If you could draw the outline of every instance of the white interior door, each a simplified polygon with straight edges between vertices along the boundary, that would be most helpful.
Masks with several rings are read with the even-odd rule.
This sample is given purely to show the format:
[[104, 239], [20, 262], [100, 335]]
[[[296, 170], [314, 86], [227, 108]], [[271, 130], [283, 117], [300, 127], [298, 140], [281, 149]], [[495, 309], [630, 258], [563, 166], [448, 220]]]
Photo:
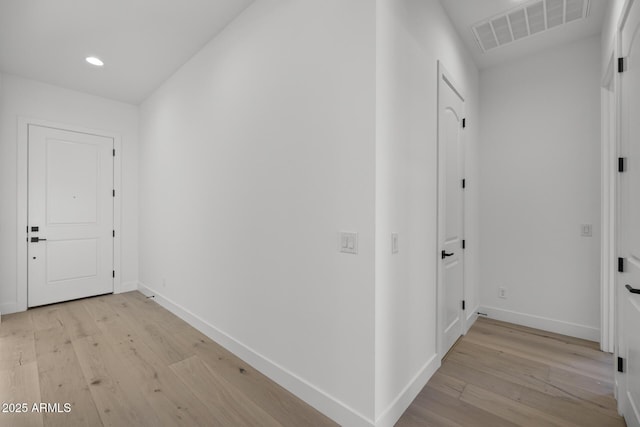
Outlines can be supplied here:
[[114, 216], [113, 193], [113, 139], [82, 133], [39, 126], [29, 125], [28, 132], [28, 301], [29, 307], [113, 292], [113, 220]]
[[631, 4], [629, 12], [621, 29], [620, 40], [626, 70], [620, 74], [620, 83], [621, 155], [626, 158], [624, 165], [625, 171], [620, 174], [620, 256], [624, 257], [624, 272], [619, 275], [617, 286], [617, 309], [620, 314], [618, 351], [618, 355], [624, 359], [624, 372], [619, 376], [618, 387], [618, 398], [622, 412], [629, 427], [640, 427], [640, 335], [638, 328], [640, 321], [640, 140], [640, 2], [636, 1]]
[[464, 207], [463, 192], [463, 147], [462, 134], [464, 111], [464, 100], [443, 67], [439, 63], [438, 116], [439, 192], [439, 212], [438, 216], [439, 240], [439, 279], [438, 306], [439, 318], [438, 327], [440, 356], [443, 357], [463, 332], [464, 321], [463, 310], [464, 267], [463, 244], [463, 211]]

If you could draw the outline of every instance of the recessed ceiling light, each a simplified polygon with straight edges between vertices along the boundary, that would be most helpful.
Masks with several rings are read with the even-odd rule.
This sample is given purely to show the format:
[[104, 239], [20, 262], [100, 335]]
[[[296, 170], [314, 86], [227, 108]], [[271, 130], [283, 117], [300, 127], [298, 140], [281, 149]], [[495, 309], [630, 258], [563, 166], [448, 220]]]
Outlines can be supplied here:
[[86, 61], [91, 64], [95, 66], [102, 67], [104, 64], [104, 62], [98, 58], [96, 57], [91, 56], [86, 58]]

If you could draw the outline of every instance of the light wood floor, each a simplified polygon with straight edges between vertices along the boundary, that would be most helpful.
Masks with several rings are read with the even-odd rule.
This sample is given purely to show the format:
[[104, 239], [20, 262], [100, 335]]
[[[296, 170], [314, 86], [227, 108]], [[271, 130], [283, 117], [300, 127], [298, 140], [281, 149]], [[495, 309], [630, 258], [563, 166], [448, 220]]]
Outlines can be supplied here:
[[[230, 426], [326, 426], [335, 424], [139, 292], [105, 296], [49, 306], [3, 317], [0, 326], [0, 402], [51, 403], [72, 403], [71, 413], [0, 413], [0, 426]], [[468, 334], [459, 341], [445, 358], [442, 365], [397, 424], [398, 427], [425, 426], [499, 427], [504, 426], [565, 426], [588, 427], [624, 426], [624, 422], [616, 413], [612, 390], [613, 356], [599, 352], [595, 343], [480, 318]]]
[[0, 326], [0, 402], [24, 402], [30, 405], [40, 402], [73, 404], [70, 413], [0, 413], [0, 426], [115, 426], [119, 427], [140, 426], [334, 426], [333, 422], [274, 383], [184, 322], [138, 292], [104, 296], [49, 306], [3, 317]]
[[395, 426], [397, 427], [430, 426], [485, 426], [489, 427], [512, 426], [553, 426], [594, 427], [625, 426], [624, 420], [618, 416], [613, 395], [613, 377], [614, 367], [612, 355], [600, 352], [596, 343], [487, 319], [479, 318], [466, 336], [461, 338], [443, 360], [443, 364]]

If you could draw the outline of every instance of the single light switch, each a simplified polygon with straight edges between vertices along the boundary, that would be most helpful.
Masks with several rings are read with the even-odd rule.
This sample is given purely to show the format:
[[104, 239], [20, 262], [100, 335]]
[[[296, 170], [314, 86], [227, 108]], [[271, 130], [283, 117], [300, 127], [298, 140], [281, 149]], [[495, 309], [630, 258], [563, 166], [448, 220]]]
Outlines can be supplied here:
[[357, 233], [349, 232], [339, 232], [339, 241], [340, 243], [339, 248], [341, 253], [358, 254], [358, 237]]
[[581, 236], [586, 237], [592, 237], [592, 224], [582, 224], [581, 227]]
[[398, 253], [399, 250], [398, 245], [398, 233], [392, 233], [391, 236], [391, 250], [392, 254]]

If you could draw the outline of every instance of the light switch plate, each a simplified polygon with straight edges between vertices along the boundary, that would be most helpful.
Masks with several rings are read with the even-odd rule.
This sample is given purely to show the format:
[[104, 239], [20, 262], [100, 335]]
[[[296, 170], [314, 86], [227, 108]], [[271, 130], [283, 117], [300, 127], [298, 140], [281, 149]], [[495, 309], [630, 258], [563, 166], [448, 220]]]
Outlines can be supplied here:
[[398, 233], [392, 233], [391, 236], [391, 250], [392, 254], [398, 253], [399, 249], [398, 244]]
[[358, 233], [354, 232], [339, 232], [339, 252], [343, 253], [356, 254], [358, 253]]
[[582, 224], [581, 227], [581, 236], [586, 237], [592, 237], [592, 224]]

